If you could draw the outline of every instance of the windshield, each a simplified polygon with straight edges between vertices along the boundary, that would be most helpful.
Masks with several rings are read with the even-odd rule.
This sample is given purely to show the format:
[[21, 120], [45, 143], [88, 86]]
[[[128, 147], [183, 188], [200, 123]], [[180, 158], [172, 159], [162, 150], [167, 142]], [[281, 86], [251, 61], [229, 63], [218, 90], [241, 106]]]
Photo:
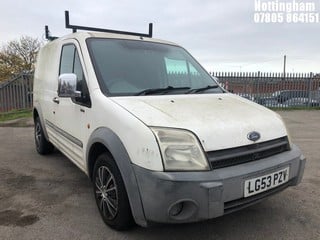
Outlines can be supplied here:
[[147, 42], [143, 41], [115, 39], [107, 39], [89, 38], [87, 42], [90, 54], [101, 89], [106, 94], [114, 96], [124, 96], [154, 94], [179, 94], [190, 93], [192, 89], [201, 89], [203, 92], [210, 93], [224, 92], [222, 90], [213, 79], [183, 48], [165, 44]]

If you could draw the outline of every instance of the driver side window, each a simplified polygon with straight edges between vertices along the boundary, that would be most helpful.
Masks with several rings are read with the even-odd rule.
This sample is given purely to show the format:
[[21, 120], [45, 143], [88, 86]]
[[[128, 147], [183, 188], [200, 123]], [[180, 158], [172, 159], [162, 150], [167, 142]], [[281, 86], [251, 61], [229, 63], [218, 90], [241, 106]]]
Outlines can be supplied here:
[[[78, 52], [74, 44], [68, 44], [63, 46], [61, 55], [60, 64], [59, 75], [63, 74], [64, 73], [74, 73], [77, 77], [77, 84], [76, 89], [81, 92], [81, 97], [77, 97], [73, 99], [73, 101], [79, 104], [84, 105], [90, 107], [91, 105], [88, 88], [84, 77], [83, 71], [80, 60]], [[58, 93], [59, 95], [59, 91], [58, 89]]]

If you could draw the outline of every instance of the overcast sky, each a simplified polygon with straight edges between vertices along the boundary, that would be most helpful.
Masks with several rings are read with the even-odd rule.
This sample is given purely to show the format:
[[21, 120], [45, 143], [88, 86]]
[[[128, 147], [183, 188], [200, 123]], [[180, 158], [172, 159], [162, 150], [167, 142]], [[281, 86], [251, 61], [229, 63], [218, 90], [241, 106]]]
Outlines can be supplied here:
[[[44, 39], [44, 25], [48, 25], [53, 35], [61, 36], [69, 33], [70, 29], [64, 29], [64, 10], [70, 10], [70, 23], [76, 25], [85, 25], [104, 28], [111, 28], [130, 31], [147, 32], [149, 22], [154, 23], [154, 37], [175, 42], [183, 46], [209, 71], [269, 71], [278, 72], [283, 70], [283, 55], [287, 55], [287, 72], [320, 72], [320, 23], [308, 24], [293, 24], [281, 23], [267, 24], [255, 23], [253, 19], [254, 13], [255, 0], [159, 0], [155, 1], [147, 0], [112, 0], [54, 0], [50, 1], [44, 0], [1, 0], [0, 29], [0, 43], [3, 44], [8, 41], [16, 39], [23, 35], [27, 35]], [[296, 0], [301, 2], [310, 1], [316, 3], [316, 12], [320, 13], [320, 0]]]

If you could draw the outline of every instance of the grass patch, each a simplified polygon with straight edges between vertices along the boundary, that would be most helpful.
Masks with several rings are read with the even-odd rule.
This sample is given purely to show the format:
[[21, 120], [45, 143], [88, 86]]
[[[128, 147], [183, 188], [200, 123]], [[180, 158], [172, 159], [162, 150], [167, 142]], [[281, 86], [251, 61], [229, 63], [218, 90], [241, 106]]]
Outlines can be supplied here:
[[8, 112], [4, 113], [0, 113], [0, 122], [4, 122], [6, 121], [13, 120], [21, 118], [25, 118], [32, 117], [32, 110], [28, 109], [23, 109], [25, 110], [15, 110]]

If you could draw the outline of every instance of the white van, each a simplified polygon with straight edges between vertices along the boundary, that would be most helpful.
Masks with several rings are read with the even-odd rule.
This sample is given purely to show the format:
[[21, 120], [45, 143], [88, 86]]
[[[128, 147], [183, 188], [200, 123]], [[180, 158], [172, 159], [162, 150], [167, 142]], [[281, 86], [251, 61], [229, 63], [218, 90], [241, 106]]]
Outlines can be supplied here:
[[122, 34], [103, 32], [81, 32], [68, 35], [49, 42], [39, 51], [34, 80], [34, 112], [36, 149], [41, 154], [49, 154], [55, 147], [88, 175], [93, 184], [93, 190], [98, 208], [105, 223], [116, 229], [125, 229], [134, 222], [142, 226], [146, 226], [151, 223], [184, 223], [214, 218], [246, 207], [301, 181], [304, 169], [305, 159], [298, 147], [292, 143], [282, 120], [278, 114], [248, 100], [229, 93], [218, 85], [214, 78], [209, 75], [187, 51], [174, 43], [128, 33]]

